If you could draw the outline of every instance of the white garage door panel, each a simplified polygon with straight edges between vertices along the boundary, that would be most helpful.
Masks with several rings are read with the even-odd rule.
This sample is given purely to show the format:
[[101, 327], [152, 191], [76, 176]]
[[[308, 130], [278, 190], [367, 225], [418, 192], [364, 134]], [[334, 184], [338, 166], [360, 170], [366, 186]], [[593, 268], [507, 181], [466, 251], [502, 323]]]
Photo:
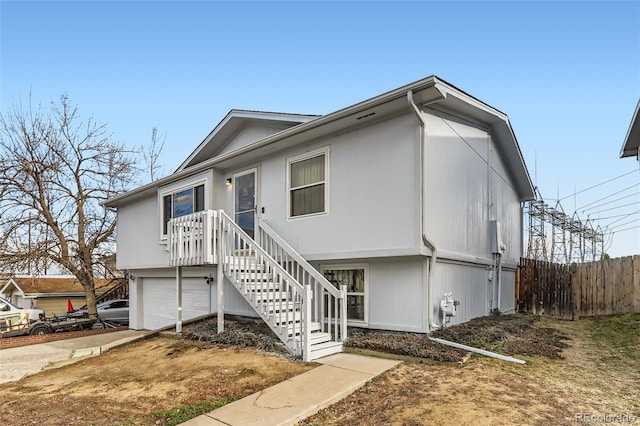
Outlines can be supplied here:
[[[175, 324], [176, 320], [176, 285], [175, 278], [144, 278], [142, 304], [143, 302], [143, 328], [151, 330]], [[182, 319], [186, 320], [209, 313], [209, 288], [205, 280], [198, 278], [184, 278], [183, 282], [182, 303]]]
[[183, 279], [183, 293], [182, 297], [183, 303], [183, 320], [189, 319], [209, 313], [209, 285], [206, 284], [206, 280], [199, 278], [193, 279]]
[[176, 312], [175, 293], [175, 279], [165, 278], [144, 278], [142, 304], [143, 302], [143, 326], [145, 329], [152, 330], [166, 326], [175, 323]]

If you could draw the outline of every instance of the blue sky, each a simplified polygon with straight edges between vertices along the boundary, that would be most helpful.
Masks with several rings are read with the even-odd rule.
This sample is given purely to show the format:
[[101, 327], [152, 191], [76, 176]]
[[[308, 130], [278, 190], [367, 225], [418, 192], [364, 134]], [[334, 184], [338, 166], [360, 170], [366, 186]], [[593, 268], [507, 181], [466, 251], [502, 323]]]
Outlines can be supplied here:
[[[148, 143], [154, 125], [167, 136], [162, 161], [167, 175], [177, 167], [231, 108], [316, 114], [328, 113], [433, 74], [508, 114], [533, 179], [548, 204], [554, 205], [559, 196], [567, 214], [577, 208], [584, 219], [610, 218], [593, 222], [614, 229], [614, 234], [607, 238], [607, 252], [613, 256], [640, 254], [640, 228], [640, 165], [633, 159], [619, 159], [619, 152], [640, 94], [640, 1], [551, 1], [340, 2], [97, 1], [0, 1], [0, 111], [31, 98], [45, 104], [66, 92], [83, 114], [107, 123], [114, 138], [132, 147]], [[580, 192], [612, 178], [611, 182]]]

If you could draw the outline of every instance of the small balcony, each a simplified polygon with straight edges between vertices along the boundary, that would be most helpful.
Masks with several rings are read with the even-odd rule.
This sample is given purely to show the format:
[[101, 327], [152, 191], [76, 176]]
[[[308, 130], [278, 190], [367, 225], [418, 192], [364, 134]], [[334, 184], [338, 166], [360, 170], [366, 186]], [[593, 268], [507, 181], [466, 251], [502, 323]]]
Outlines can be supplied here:
[[217, 263], [216, 242], [219, 221], [218, 218], [218, 212], [214, 210], [206, 210], [172, 219], [169, 221], [168, 230], [168, 246], [170, 266], [190, 266], [209, 265]]

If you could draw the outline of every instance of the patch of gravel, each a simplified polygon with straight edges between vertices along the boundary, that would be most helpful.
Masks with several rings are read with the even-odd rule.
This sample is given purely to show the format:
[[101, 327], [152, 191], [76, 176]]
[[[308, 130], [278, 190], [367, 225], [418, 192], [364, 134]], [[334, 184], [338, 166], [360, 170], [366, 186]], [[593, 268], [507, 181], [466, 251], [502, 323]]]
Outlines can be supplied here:
[[[566, 348], [568, 337], [559, 331], [548, 327], [539, 327], [534, 324], [541, 318], [539, 316], [515, 314], [516, 315], [493, 315], [477, 318], [463, 324], [453, 326], [433, 332], [431, 336], [477, 348], [510, 355], [544, 356], [551, 359], [562, 359], [561, 350]], [[361, 331], [354, 331], [347, 341], [345, 346], [356, 348], [429, 359], [439, 361], [456, 362], [462, 360], [467, 352], [428, 340], [428, 335], [408, 333], [394, 333]]]
[[[509, 355], [543, 356], [552, 359], [562, 359], [562, 349], [568, 347], [566, 335], [555, 329], [538, 325], [539, 316], [515, 314], [513, 315], [492, 315], [476, 318], [466, 323], [449, 327], [433, 332], [431, 336], [481, 349]], [[361, 329], [353, 329], [350, 336], [345, 343], [346, 347], [368, 350], [445, 362], [461, 362], [467, 354], [465, 351], [431, 341], [426, 334], [376, 331]], [[213, 319], [189, 326], [184, 333], [185, 338], [194, 341], [224, 346], [253, 347], [263, 351], [289, 354], [285, 347], [267, 325], [258, 321], [239, 321], [225, 320], [225, 332], [217, 334], [217, 320]]]
[[250, 321], [233, 321], [225, 320], [225, 329], [223, 333], [217, 334], [217, 321], [214, 317], [214, 319], [195, 324], [187, 329], [184, 335], [185, 338], [191, 340], [210, 343], [223, 346], [254, 347], [261, 351], [283, 353], [288, 352], [280, 341], [272, 332], [266, 324]]
[[424, 335], [409, 333], [393, 333], [358, 331], [354, 331], [352, 335], [346, 341], [345, 346], [353, 348], [369, 350], [400, 355], [429, 359], [446, 362], [457, 362], [462, 360], [465, 355], [464, 351], [436, 343], [430, 340]]

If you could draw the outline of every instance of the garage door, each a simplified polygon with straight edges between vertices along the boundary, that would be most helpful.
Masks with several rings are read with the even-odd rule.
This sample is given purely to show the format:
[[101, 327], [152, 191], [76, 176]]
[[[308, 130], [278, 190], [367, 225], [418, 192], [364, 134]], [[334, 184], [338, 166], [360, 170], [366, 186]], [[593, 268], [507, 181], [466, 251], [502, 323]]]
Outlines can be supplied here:
[[[142, 297], [143, 309], [143, 328], [151, 330], [175, 324], [176, 320], [176, 285], [175, 278], [144, 278], [143, 283]], [[204, 279], [186, 278], [183, 281], [183, 293], [182, 297], [183, 305], [183, 320], [185, 320], [209, 313], [209, 288]]]

